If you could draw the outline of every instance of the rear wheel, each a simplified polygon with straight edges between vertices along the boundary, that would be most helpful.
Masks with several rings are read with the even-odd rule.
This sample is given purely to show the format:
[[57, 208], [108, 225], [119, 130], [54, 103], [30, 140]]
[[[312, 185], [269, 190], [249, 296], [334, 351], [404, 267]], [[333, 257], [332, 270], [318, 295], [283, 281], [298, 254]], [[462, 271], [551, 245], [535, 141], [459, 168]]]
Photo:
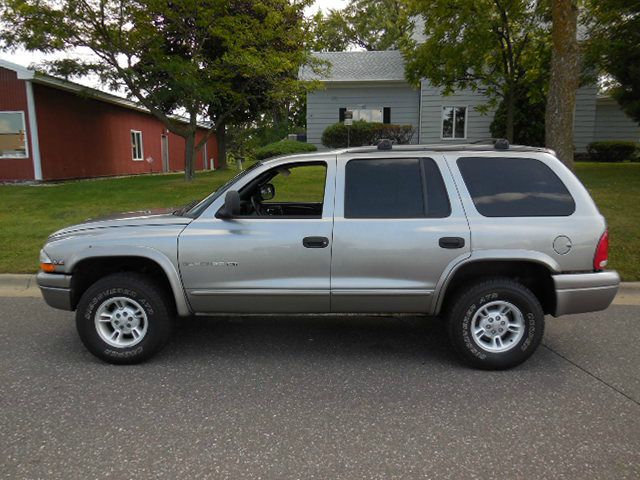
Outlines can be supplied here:
[[135, 273], [120, 273], [108, 276], [98, 281], [84, 293], [78, 305], [76, 316], [76, 326], [81, 340], [88, 350], [97, 357], [110, 363], [121, 364], [133, 364], [146, 360], [161, 349], [169, 338], [172, 319], [172, 311], [161, 288], [153, 283], [149, 278]]
[[544, 330], [544, 313], [537, 298], [526, 286], [509, 279], [491, 279], [474, 284], [457, 295], [454, 299], [448, 311], [447, 317], [450, 339], [456, 351], [466, 363], [476, 368], [489, 369], [508, 369], [520, 364], [533, 354], [541, 342]]

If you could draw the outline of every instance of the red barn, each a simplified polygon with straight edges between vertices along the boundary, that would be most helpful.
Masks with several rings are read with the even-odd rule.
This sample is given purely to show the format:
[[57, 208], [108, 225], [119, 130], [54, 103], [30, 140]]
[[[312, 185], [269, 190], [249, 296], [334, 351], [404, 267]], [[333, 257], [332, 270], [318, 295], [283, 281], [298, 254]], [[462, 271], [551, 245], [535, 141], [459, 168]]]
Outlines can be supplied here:
[[[0, 59], [0, 181], [41, 181], [91, 177], [177, 171], [184, 170], [185, 140], [168, 131], [160, 121], [134, 102], [57, 78], [42, 74]], [[218, 155], [216, 139], [212, 136], [198, 153], [196, 159], [196, 170], [216, 168]], [[198, 131], [197, 142], [203, 138], [207, 130], [203, 127]]]

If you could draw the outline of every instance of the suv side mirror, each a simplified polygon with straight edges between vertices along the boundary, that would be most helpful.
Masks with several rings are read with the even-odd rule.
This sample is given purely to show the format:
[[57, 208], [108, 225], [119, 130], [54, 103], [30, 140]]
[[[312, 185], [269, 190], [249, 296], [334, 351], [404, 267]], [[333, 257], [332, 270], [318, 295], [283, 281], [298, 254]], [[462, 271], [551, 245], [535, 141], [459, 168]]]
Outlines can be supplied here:
[[226, 193], [225, 197], [225, 201], [223, 206], [216, 215], [217, 218], [228, 219], [236, 217], [241, 214], [241, 208], [240, 197], [238, 192], [234, 190], [231, 190]]

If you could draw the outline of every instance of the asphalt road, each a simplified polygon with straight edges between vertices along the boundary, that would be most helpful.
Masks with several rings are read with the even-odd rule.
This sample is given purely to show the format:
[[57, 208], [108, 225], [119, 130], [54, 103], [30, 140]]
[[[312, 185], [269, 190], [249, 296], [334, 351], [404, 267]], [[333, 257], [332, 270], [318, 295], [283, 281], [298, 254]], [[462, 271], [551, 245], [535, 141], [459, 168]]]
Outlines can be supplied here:
[[103, 364], [86, 352], [76, 336], [71, 314], [47, 308], [39, 298], [0, 298], [0, 479], [171, 478], [353, 479], [472, 478], [526, 479], [547, 478], [604, 479], [640, 478], [640, 306], [612, 306], [607, 312], [548, 320], [545, 344], [525, 365], [507, 372], [480, 372], [460, 366], [449, 350], [440, 322], [413, 318], [223, 318], [183, 320], [174, 341], [162, 354], [143, 366], [119, 367]]

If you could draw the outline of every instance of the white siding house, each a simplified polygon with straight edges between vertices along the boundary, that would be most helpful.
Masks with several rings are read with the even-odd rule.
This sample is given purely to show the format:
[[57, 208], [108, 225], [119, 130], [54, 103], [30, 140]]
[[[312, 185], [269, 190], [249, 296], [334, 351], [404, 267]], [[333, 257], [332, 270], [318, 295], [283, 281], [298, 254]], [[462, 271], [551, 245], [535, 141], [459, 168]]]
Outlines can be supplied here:
[[[300, 78], [307, 80], [318, 80], [322, 82], [322, 88], [307, 94], [307, 141], [323, 149], [321, 139], [322, 133], [327, 126], [342, 120], [341, 115], [345, 109], [354, 111], [354, 117], [394, 124], [409, 124], [415, 127], [414, 143], [472, 142], [490, 138], [490, 125], [493, 119], [493, 111], [481, 114], [476, 107], [486, 104], [487, 98], [479, 92], [462, 91], [446, 96], [426, 81], [421, 81], [420, 89], [408, 84], [405, 79], [404, 60], [400, 51], [315, 52], [316, 57], [331, 66], [322, 76], [308, 68], [301, 69]], [[576, 153], [586, 152], [586, 147], [591, 141], [613, 139], [640, 140], [640, 127], [623, 113], [614, 101], [606, 97], [598, 97], [597, 86], [587, 86], [579, 89], [576, 100], [574, 142]]]

